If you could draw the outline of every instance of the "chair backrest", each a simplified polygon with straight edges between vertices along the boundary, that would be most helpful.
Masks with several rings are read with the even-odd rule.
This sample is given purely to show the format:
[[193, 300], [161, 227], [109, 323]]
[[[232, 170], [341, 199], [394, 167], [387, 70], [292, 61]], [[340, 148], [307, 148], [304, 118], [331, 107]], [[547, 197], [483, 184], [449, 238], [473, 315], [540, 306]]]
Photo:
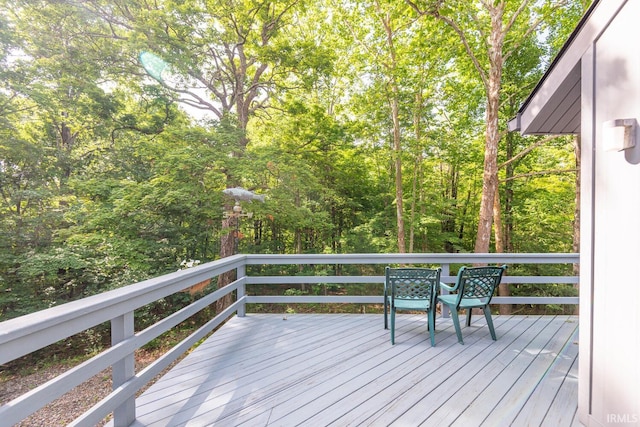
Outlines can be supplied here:
[[386, 275], [386, 283], [387, 289], [390, 289], [392, 298], [397, 299], [405, 299], [409, 300], [424, 299], [429, 301], [430, 307], [434, 307], [437, 291], [439, 286], [440, 280], [441, 269], [417, 268], [394, 268], [386, 267], [385, 271]]
[[457, 306], [465, 299], [475, 299], [485, 304], [489, 304], [496, 288], [499, 284], [503, 274], [507, 267], [506, 264], [502, 266], [482, 267], [461, 267], [458, 273], [457, 280], [458, 295]]

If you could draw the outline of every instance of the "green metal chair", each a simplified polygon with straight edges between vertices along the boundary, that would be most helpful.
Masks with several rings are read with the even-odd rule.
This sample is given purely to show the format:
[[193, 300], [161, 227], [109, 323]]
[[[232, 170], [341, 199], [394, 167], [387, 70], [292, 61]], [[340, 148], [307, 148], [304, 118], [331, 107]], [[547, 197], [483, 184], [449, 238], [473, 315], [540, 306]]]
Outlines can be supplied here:
[[501, 280], [503, 274], [508, 266], [504, 265], [499, 267], [461, 267], [458, 273], [456, 282], [454, 286], [449, 286], [443, 283], [440, 284], [441, 290], [445, 290], [458, 293], [454, 294], [442, 294], [437, 298], [440, 302], [449, 307], [458, 339], [460, 344], [464, 344], [460, 327], [458, 311], [467, 309], [466, 325], [470, 327], [471, 321], [472, 308], [482, 308], [493, 340], [497, 340], [493, 324], [489, 305], [495, 290], [498, 286]]
[[395, 315], [397, 310], [408, 311], [423, 311], [427, 313], [431, 345], [435, 347], [435, 320], [436, 298], [440, 277], [441, 269], [415, 268], [394, 268], [386, 267], [385, 274], [385, 328], [387, 328], [387, 304], [389, 307], [391, 319], [390, 325], [391, 329], [391, 343], [395, 345]]

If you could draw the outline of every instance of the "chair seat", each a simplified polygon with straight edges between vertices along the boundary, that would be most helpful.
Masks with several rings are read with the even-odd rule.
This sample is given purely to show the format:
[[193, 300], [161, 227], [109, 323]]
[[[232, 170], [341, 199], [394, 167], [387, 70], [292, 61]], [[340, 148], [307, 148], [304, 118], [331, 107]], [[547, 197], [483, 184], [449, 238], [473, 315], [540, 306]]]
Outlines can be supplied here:
[[[473, 298], [463, 298], [460, 303], [459, 308], [463, 309], [484, 307], [487, 303], [487, 299]], [[457, 294], [449, 294], [447, 295], [442, 295], [438, 296], [439, 300], [448, 305], [455, 305], [457, 301]]]
[[487, 304], [487, 300], [486, 298], [482, 299], [474, 298], [466, 298], [461, 301], [459, 307], [462, 309], [474, 308], [478, 308], [485, 307]]
[[438, 295], [437, 299], [448, 305], [452, 304], [456, 304], [457, 300], [457, 294], [447, 294], [443, 295]]
[[405, 310], [428, 311], [430, 306], [429, 301], [422, 299], [410, 300], [412, 299], [395, 299], [394, 305], [396, 309]]

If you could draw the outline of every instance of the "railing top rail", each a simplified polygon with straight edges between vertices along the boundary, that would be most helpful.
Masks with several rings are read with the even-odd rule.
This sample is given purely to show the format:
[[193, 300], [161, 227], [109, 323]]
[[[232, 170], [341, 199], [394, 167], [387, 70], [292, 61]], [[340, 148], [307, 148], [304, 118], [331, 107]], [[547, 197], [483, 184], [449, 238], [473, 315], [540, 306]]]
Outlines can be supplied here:
[[[44, 341], [36, 345], [42, 345], [46, 340], [50, 343], [82, 331], [157, 300], [182, 290], [202, 281], [245, 264], [243, 255], [238, 255], [187, 269], [178, 271], [113, 290], [74, 301], [16, 318], [0, 322], [0, 345], [10, 341], [16, 337], [46, 331], [58, 330], [62, 335], [46, 333], [41, 337]], [[65, 324], [64, 330], [53, 326]], [[81, 323], [76, 321], [82, 319]]]
[[579, 262], [579, 253], [553, 253], [537, 254], [519, 253], [515, 254], [493, 253], [478, 254], [474, 253], [444, 253], [440, 254], [428, 253], [419, 253], [403, 254], [398, 253], [394, 254], [263, 254], [246, 254], [246, 265], [273, 264], [360, 264], [401, 263], [425, 264], [458, 263], [531, 263], [560, 264]]

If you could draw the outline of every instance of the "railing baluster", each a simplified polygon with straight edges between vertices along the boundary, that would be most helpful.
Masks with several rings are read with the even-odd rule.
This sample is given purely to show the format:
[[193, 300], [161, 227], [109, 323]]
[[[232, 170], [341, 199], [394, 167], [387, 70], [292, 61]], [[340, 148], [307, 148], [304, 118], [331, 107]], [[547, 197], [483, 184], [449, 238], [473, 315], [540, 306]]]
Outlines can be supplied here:
[[[237, 288], [237, 299], [239, 300], [246, 295], [246, 286], [244, 282]], [[237, 279], [240, 279], [246, 276], [246, 265], [241, 266], [237, 267]], [[244, 317], [246, 313], [246, 304], [244, 301], [240, 306], [237, 311], [237, 317]]]
[[[443, 318], [449, 318], [450, 316], [449, 308], [444, 304], [441, 304], [441, 308], [442, 312], [441, 314]], [[444, 276], [449, 276], [450, 274], [450, 264], [443, 264], [441, 265], [442, 269], [441, 275]], [[444, 295], [450, 293], [446, 290], [442, 290], [441, 291]]]
[[[134, 335], [134, 313], [130, 312], [111, 320], [111, 336], [112, 346]], [[114, 390], [135, 375], [135, 357], [133, 352], [112, 365], [112, 372], [113, 388]], [[135, 409], [135, 397], [131, 397], [123, 404], [113, 410], [114, 427], [123, 427], [131, 425], [136, 420]]]

